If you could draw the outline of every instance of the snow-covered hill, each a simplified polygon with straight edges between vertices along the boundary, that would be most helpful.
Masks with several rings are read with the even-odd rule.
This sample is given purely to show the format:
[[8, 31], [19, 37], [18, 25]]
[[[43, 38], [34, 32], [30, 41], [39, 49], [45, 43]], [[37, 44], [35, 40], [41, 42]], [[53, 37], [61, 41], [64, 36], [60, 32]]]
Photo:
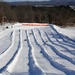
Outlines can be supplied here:
[[4, 30], [2, 29], [1, 28], [0, 37], [1, 35], [0, 40], [0, 75], [75, 75], [75, 34], [75, 28], [61, 28], [51, 24], [47, 26], [48, 25], [44, 26], [25, 26], [27, 23], [24, 25], [21, 23], [16, 23], [15, 25], [11, 26], [9, 26], [9, 28]]

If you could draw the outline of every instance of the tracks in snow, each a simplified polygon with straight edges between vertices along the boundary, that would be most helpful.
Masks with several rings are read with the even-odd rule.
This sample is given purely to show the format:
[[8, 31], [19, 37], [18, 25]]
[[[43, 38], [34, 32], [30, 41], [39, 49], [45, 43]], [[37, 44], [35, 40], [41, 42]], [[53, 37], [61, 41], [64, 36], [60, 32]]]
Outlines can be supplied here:
[[[50, 74], [48, 75], [52, 74], [61, 75], [66, 75], [64, 73], [52, 66], [51, 61], [50, 63], [46, 57], [45, 59], [45, 54], [42, 52], [43, 50], [42, 46], [38, 43], [38, 39], [41, 40], [37, 37], [40, 37], [38, 35], [36, 36], [33, 32], [32, 30], [32, 32], [34, 40], [35, 41], [33, 46], [35, 47], [35, 51], [34, 51], [36, 59], [37, 59], [37, 62], [39, 66], [41, 69], [42, 71], [43, 69], [44, 74], [47, 74], [45, 75]], [[35, 30], [34, 32], [36, 33]], [[37, 39], [37, 40], [36, 41], [36, 39]], [[43, 44], [42, 43], [42, 45], [43, 45]], [[42, 61], [41, 62], [41, 60], [42, 60]]]
[[[12, 43], [10, 47], [2, 54], [0, 56], [0, 73], [2, 73], [2, 75], [75, 75], [75, 52], [74, 54], [75, 48], [73, 44], [75, 43], [73, 41], [69, 39], [71, 41], [67, 42], [67, 38], [62, 35], [61, 37], [56, 30], [51, 26], [45, 29], [43, 28], [39, 29], [25, 30], [17, 30], [12, 32], [14, 33], [10, 36], [14, 36], [10, 38], [12, 38]], [[64, 37], [64, 41], [63, 39]]]
[[[19, 50], [15, 57], [15, 58], [11, 64], [9, 66], [7, 70], [12, 74], [10, 75], [28, 75], [29, 74], [28, 69], [29, 71], [29, 66], [27, 65], [29, 61], [28, 58], [28, 48], [29, 50], [28, 46], [27, 41], [24, 41], [25, 38], [26, 40], [26, 35], [24, 30], [19, 31], [22, 33], [20, 33], [21, 37], [20, 35], [21, 39], [20, 38], [21, 42], [21, 45]], [[12, 68], [12, 70], [10, 69]], [[14, 67], [12, 67], [12, 66], [13, 66]]]
[[31, 34], [31, 30], [29, 30], [28, 33], [28, 40], [29, 38], [28, 42], [29, 48], [30, 46], [29, 53], [29, 64], [28, 64], [30, 68], [29, 70], [30, 74], [31, 75], [43, 75], [43, 73], [41, 69], [39, 67], [38, 62], [37, 64], [36, 59], [34, 54], [34, 50], [35, 50], [33, 46], [33, 39], [32, 35], [29, 34]]
[[0, 73], [2, 73], [7, 67], [14, 59], [14, 58], [18, 51], [20, 47], [20, 33], [19, 32], [21, 31], [16, 30], [18, 31], [14, 31], [13, 35], [13, 39], [12, 44], [8, 49], [8, 50], [3, 53], [0, 57]]
[[[45, 34], [46, 33], [46, 35], [51, 43], [53, 44], [55, 47], [58, 48], [60, 56], [68, 60], [72, 63], [75, 64], [75, 48], [74, 48], [74, 44], [73, 45], [71, 44], [69, 45], [70, 44], [63, 41], [63, 39], [62, 38], [60, 38], [60, 35], [58, 34], [55, 31], [53, 31], [53, 29], [49, 30], [49, 33], [51, 33], [51, 36], [49, 36], [48, 31], [46, 30]], [[64, 56], [62, 56], [62, 53]], [[62, 41], [60, 42], [60, 40]], [[63, 44], [61, 42], [63, 42]], [[57, 35], [55, 36], [55, 35]], [[52, 36], [52, 37], [51, 37]]]
[[0, 56], [2, 54], [11, 46], [12, 42], [12, 39], [13, 35], [12, 37], [13, 32], [11, 31], [12, 32], [7, 32], [7, 35], [3, 36], [0, 40]]
[[[52, 45], [49, 45], [49, 47], [48, 46], [46, 46], [46, 42], [44, 42], [44, 40], [42, 39], [42, 37], [40, 37], [42, 35], [38, 36], [39, 34], [38, 34], [37, 30], [34, 31], [36, 33], [35, 35], [36, 35], [37, 42], [38, 41], [39, 45], [42, 48], [42, 52], [44, 56], [50, 61], [53, 66], [65, 72], [67, 75], [74, 75], [75, 74], [75, 68], [74, 68], [74, 65], [69, 62], [67, 60], [65, 60], [55, 54], [55, 51], [53, 52], [54, 49]], [[66, 62], [67, 64], [64, 65], [63, 63]], [[72, 67], [71, 69], [70, 67]], [[44, 43], [45, 43], [45, 46]], [[50, 48], [50, 47], [52, 47]], [[58, 58], [56, 59], [56, 58]], [[59, 59], [57, 60], [57, 59]], [[67, 65], [67, 64], [69, 64]], [[69, 66], [69, 65], [71, 65]], [[46, 41], [46, 40], [45, 40]], [[47, 40], [48, 41], [48, 40]], [[60, 62], [59, 62], [60, 61]], [[68, 68], [69, 68], [69, 69]]]

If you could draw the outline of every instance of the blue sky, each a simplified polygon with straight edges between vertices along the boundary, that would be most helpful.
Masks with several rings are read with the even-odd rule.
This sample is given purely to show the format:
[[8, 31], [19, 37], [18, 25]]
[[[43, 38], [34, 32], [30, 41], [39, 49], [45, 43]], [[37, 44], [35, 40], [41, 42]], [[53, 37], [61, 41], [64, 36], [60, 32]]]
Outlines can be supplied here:
[[11, 2], [16, 1], [50, 1], [48, 0], [4, 0], [2, 1], [7, 1]]

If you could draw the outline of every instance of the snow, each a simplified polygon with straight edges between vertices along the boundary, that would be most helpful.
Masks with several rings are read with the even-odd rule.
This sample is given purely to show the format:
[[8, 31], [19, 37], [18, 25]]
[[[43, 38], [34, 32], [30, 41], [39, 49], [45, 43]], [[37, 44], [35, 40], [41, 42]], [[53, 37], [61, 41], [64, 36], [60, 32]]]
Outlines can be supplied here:
[[[43, 26], [43, 24], [41, 24], [37, 23], [37, 26], [23, 26], [26, 24], [26, 25], [30, 24], [32, 25], [33, 23], [15, 23], [14, 25], [8, 24], [5, 25], [0, 27], [0, 75], [75, 75], [75, 34], [75, 27], [60, 28], [60, 27], [51, 24], [47, 26]], [[8, 29], [6, 29], [6, 26], [8, 26]], [[36, 23], [33, 24], [36, 25]], [[42, 26], [39, 26], [40, 25]]]
[[[11, 46], [12, 40], [12, 32], [9, 33], [8, 31], [5, 36], [2, 38], [0, 38], [0, 56], [2, 52], [3, 54], [5, 50], [5, 49], [9, 48], [10, 44]], [[2, 36], [1, 35], [1, 37], [2, 37]], [[7, 44], [7, 45], [6, 46], [6, 44]]]
[[70, 38], [75, 40], [75, 34], [74, 36], [75, 32], [75, 27], [71, 27], [61, 28], [54, 25], [54, 28], [60, 33], [69, 37]]

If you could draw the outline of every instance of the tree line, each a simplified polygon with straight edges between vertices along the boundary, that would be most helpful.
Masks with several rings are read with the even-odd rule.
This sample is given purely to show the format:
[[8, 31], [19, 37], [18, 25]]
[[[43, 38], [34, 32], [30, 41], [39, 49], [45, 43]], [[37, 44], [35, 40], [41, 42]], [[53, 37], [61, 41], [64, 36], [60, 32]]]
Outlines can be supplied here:
[[68, 24], [72, 24], [72, 26], [75, 22], [75, 11], [68, 6], [61, 6], [47, 7], [38, 7], [30, 5], [20, 5], [12, 6], [9, 4], [4, 2], [0, 2], [0, 23], [2, 23], [2, 21], [8, 22], [12, 23], [10, 22], [22, 22], [33, 23], [37, 22], [35, 23], [53, 23], [57, 25], [64, 26]]

